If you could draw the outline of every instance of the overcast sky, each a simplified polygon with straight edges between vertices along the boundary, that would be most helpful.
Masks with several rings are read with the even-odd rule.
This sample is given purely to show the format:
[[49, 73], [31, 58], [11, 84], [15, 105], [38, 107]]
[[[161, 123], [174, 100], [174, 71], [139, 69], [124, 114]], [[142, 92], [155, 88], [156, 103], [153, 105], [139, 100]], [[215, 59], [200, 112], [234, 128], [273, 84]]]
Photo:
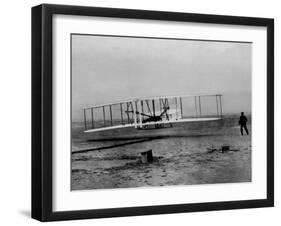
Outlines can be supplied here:
[[80, 35], [72, 35], [72, 116], [74, 120], [79, 120], [83, 118], [82, 108], [89, 106], [123, 100], [135, 97], [157, 96], [168, 95], [197, 94], [206, 93], [223, 95], [223, 108], [225, 113], [238, 113], [242, 111], [251, 112], [251, 57], [252, 51], [250, 43], [241, 43], [185, 40], [175, 40], [140, 38], [119, 37]]

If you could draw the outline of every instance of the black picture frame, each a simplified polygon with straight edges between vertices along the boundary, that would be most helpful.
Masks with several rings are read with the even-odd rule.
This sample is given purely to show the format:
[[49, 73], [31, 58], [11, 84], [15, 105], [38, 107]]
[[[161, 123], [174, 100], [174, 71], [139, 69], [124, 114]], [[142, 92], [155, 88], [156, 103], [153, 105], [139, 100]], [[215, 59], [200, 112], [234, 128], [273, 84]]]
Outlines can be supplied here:
[[[43, 4], [32, 8], [32, 218], [42, 221], [49, 221], [115, 217], [188, 212], [235, 209], [265, 207], [269, 207], [274, 206], [274, 20], [266, 18], [240, 17], [234, 16], [211, 15], [169, 12], [136, 10], [128, 9], [106, 8], [74, 6]], [[216, 202], [187, 204], [177, 204], [154, 206], [84, 210], [79, 210], [56, 212], [52, 210], [52, 112], [52, 45], [52, 17], [56, 14], [90, 16], [136, 19], [189, 22], [218, 24], [227, 24], [267, 27], [267, 199]]]

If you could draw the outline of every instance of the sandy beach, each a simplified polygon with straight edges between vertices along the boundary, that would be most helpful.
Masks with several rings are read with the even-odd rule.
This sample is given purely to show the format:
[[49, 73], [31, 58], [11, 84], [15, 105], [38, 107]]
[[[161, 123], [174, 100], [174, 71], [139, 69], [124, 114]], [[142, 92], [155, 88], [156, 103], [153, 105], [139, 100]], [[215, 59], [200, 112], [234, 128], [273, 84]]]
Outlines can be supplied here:
[[[220, 121], [214, 122], [177, 124], [171, 128], [167, 128], [155, 130], [137, 130], [133, 128], [118, 130], [96, 134], [83, 134], [83, 124], [77, 122], [72, 124], [72, 162], [71, 189], [75, 190], [140, 187], [149, 186], [186, 185], [201, 184], [224, 183], [251, 182], [251, 136], [241, 136], [238, 124], [239, 115], [231, 115]], [[154, 158], [152, 163], [143, 163], [141, 160], [141, 152], [152, 149]], [[224, 145], [229, 146], [230, 150], [226, 152], [222, 153], [220, 148]], [[248, 127], [251, 135], [251, 127], [249, 122]]]

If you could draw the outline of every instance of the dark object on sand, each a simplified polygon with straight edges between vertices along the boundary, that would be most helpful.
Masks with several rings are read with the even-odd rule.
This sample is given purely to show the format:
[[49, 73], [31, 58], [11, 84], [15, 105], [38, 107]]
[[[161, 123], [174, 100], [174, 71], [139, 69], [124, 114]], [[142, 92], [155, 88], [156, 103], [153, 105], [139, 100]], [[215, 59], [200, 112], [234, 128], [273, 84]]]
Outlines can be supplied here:
[[213, 148], [212, 149], [208, 149], [208, 153], [214, 153], [212, 152], [219, 151], [217, 149]]
[[230, 146], [225, 145], [223, 146], [219, 149], [215, 148], [207, 148], [208, 151], [206, 152], [209, 153], [219, 152], [223, 153], [232, 151], [235, 152], [240, 151], [237, 149], [230, 149]]
[[228, 146], [222, 146], [222, 150], [221, 148], [222, 152], [222, 153], [226, 152], [230, 150], [230, 147]]
[[141, 159], [142, 163], [149, 163], [153, 162], [153, 158], [152, 149], [144, 152], [141, 152]]

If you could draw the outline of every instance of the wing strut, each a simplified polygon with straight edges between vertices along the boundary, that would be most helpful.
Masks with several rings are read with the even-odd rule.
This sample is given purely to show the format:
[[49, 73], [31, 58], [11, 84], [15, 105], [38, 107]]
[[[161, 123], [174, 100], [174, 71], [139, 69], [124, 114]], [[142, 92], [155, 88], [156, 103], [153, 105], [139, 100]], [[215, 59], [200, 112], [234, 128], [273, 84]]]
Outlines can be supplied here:
[[121, 123], [123, 126], [124, 122], [123, 115], [122, 103], [120, 103], [120, 107], [121, 119]]
[[183, 112], [182, 101], [182, 97], [180, 97], [180, 101], [181, 115], [181, 119], [183, 116]]
[[201, 109], [201, 97], [199, 95], [198, 100], [199, 98], [198, 104], [199, 102], [199, 110], [200, 118], [202, 114]]

